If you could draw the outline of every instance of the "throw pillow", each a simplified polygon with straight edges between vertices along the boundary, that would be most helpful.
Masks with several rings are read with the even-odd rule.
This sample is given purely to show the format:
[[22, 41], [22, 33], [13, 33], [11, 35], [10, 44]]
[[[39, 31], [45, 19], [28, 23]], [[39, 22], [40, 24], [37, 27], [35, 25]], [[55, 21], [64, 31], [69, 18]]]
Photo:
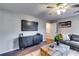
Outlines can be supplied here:
[[63, 40], [70, 40], [69, 36], [67, 34], [63, 34]]

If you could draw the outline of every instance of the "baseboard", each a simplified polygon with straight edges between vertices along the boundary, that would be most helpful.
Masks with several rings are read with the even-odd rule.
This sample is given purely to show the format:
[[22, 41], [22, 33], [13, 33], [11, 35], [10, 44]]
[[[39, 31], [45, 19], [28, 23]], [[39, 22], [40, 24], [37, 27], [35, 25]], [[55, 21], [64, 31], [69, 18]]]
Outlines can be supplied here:
[[18, 48], [14, 48], [16, 49], [11, 49], [0, 53], [1, 54], [2, 54], [12, 51], [20, 49]]

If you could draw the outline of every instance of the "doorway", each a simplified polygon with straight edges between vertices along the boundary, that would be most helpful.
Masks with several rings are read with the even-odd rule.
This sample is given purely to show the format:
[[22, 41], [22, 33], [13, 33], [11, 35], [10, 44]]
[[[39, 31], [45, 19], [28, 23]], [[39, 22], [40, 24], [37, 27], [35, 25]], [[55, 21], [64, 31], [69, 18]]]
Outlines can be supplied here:
[[46, 23], [46, 38], [54, 39], [55, 34], [56, 36], [57, 28], [57, 24], [55, 23]]

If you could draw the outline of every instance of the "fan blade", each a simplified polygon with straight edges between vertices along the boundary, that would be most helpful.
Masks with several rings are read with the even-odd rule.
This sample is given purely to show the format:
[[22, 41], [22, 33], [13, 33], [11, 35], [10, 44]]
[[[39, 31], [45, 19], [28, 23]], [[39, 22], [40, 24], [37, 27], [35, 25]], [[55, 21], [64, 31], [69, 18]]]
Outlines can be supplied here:
[[54, 8], [51, 6], [47, 6], [47, 8]]
[[75, 4], [77, 5], [73, 5], [70, 7], [79, 7], [79, 4]]

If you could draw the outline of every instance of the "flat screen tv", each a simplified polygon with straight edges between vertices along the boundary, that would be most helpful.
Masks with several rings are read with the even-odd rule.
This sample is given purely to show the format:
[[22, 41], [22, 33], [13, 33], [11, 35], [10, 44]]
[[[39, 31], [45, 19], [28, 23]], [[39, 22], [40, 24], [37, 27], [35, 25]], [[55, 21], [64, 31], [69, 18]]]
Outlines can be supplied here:
[[30, 21], [25, 20], [21, 20], [21, 31], [38, 31], [38, 22]]

